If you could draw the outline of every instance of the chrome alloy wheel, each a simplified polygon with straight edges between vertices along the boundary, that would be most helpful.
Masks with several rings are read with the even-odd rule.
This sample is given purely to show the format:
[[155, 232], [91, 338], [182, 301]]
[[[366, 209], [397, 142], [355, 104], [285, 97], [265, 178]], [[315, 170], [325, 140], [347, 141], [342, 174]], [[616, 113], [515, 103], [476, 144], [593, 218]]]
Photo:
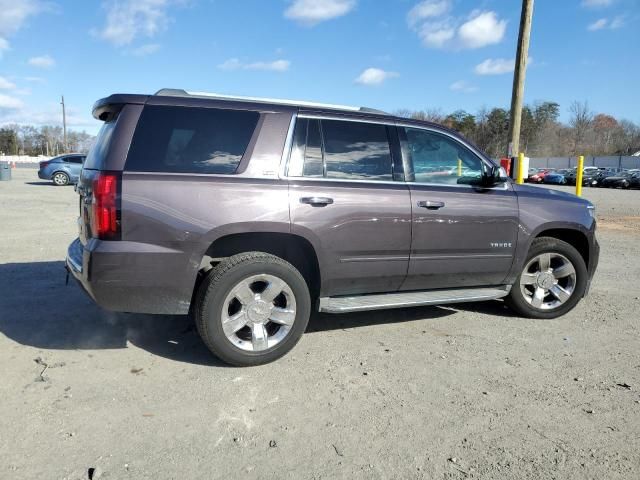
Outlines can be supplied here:
[[529, 261], [525, 267], [520, 279], [520, 288], [525, 300], [535, 308], [543, 310], [552, 310], [566, 303], [572, 295], [576, 286], [576, 271], [570, 260], [558, 253], [542, 253]]
[[224, 302], [221, 319], [223, 331], [230, 342], [238, 348], [248, 351], [261, 351], [266, 350], [278, 344], [287, 336], [293, 325], [296, 315], [296, 301], [292, 289], [285, 281], [275, 276], [267, 274], [257, 274], [242, 280], [233, 287]]

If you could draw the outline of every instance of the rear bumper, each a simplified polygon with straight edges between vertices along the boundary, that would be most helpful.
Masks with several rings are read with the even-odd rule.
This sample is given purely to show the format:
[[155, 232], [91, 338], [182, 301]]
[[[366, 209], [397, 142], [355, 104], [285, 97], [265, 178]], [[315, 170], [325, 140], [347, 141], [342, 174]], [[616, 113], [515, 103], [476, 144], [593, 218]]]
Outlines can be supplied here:
[[38, 173], [38, 178], [45, 180], [50, 180], [50, 175], [47, 174], [41, 170], [39, 170]]
[[109, 310], [123, 312], [161, 314], [184, 314], [188, 313], [198, 266], [192, 267], [187, 256], [181, 252], [154, 245], [142, 244], [135, 242], [90, 240], [84, 245], [77, 238], [69, 245], [65, 262], [67, 270], [98, 305]]

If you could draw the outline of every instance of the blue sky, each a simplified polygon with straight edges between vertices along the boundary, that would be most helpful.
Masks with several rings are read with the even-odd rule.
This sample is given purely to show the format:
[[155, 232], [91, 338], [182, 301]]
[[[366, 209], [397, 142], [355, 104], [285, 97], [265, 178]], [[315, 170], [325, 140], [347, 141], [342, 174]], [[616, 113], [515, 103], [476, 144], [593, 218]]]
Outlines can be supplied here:
[[[164, 87], [242, 95], [278, 97], [367, 106], [393, 111], [400, 108], [453, 110], [462, 109], [474, 112], [483, 106], [509, 106], [521, 1], [515, 0], [191, 0], [0, 0], [0, 123], [60, 123], [59, 95], [65, 94], [71, 127], [95, 132], [100, 125], [90, 117], [93, 101], [111, 93], [152, 93]], [[525, 101], [550, 100], [560, 102], [564, 119], [572, 100], [587, 100], [593, 111], [608, 113], [640, 123], [640, 94], [637, 87], [640, 74], [640, 0], [536, 0]]]

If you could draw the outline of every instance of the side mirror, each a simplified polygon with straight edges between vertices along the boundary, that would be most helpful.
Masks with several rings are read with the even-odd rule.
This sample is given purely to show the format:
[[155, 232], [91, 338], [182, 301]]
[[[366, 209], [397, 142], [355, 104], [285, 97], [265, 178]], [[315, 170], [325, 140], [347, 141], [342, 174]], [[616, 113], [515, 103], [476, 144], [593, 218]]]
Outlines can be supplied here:
[[481, 185], [488, 188], [495, 186], [499, 184], [505, 183], [506, 179], [501, 176], [501, 170], [499, 166], [492, 165], [485, 170], [482, 176], [481, 181]]

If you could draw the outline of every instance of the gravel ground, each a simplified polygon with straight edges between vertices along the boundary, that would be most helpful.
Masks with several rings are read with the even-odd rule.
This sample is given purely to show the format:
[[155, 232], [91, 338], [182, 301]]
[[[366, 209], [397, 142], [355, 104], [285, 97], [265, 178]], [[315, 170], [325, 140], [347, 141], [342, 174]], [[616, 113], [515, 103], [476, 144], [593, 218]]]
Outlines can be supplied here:
[[112, 314], [97, 308], [74, 283], [64, 287], [63, 257], [76, 232], [77, 198], [72, 187], [58, 188], [36, 180], [34, 170], [14, 170], [14, 181], [0, 183], [0, 398], [0, 478], [15, 479], [135, 479], [241, 478], [350, 479], [402, 478], [637, 479], [640, 475], [640, 395], [639, 288], [640, 191], [585, 190], [585, 195], [597, 205], [601, 259], [590, 296], [566, 317], [546, 322], [515, 318], [500, 302], [410, 309], [340, 316], [314, 315], [307, 333], [291, 354], [271, 365], [240, 370], [222, 365], [206, 351], [187, 317]]

